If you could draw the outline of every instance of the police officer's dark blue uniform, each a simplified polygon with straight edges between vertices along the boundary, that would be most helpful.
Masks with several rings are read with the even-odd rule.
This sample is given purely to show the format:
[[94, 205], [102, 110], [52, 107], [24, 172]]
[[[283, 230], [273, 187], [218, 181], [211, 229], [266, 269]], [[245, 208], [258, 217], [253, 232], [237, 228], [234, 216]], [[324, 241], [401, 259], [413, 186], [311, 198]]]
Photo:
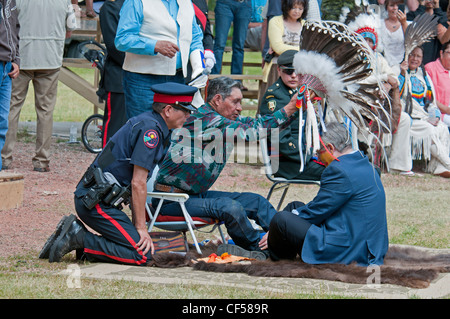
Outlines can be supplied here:
[[[83, 222], [102, 236], [98, 236], [85, 230], [83, 226], [74, 216], [64, 222], [60, 222], [58, 239], [53, 238], [54, 243], [47, 242], [46, 246], [52, 245], [49, 255], [49, 261], [59, 261], [63, 255], [74, 249], [84, 248], [84, 254], [88, 260], [94, 261], [115, 262], [138, 265], [145, 265], [151, 259], [151, 250], [144, 255], [142, 251], [136, 248], [141, 237], [129, 217], [120, 209], [112, 206], [101, 201], [90, 210], [83, 200], [90, 188], [83, 185], [83, 178], [78, 185], [75, 194], [75, 206], [78, 216]], [[155, 167], [164, 157], [168, 149], [171, 131], [162, 115], [152, 110], [150, 110], [130, 119], [110, 140], [103, 150], [91, 165], [91, 168], [100, 167], [104, 173], [110, 173], [123, 187], [131, 186], [135, 166], [143, 168], [151, 175]], [[192, 87], [176, 83], [155, 84], [152, 89], [155, 93], [155, 102], [169, 104], [174, 108], [188, 112], [195, 110], [190, 104], [197, 89]]]
[[[105, 149], [111, 148], [110, 154], [114, 157], [115, 161], [103, 169], [104, 172], [109, 172], [123, 185], [130, 185], [132, 176], [134, 165], [138, 165], [147, 169], [151, 174], [155, 165], [161, 160], [167, 151], [167, 140], [169, 137], [169, 130], [161, 115], [150, 110], [128, 120], [126, 124], [120, 129], [121, 133], [115, 135], [111, 138], [111, 142]], [[94, 166], [100, 166], [99, 160], [100, 156], [93, 163]]]

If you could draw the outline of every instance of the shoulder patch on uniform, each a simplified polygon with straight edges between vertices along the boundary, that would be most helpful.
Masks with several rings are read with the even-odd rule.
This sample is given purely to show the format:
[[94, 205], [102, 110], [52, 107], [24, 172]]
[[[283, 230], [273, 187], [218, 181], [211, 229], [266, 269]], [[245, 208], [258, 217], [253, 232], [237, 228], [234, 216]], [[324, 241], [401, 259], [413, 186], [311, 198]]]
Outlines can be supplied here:
[[273, 101], [269, 101], [268, 104], [268, 109], [273, 112], [275, 110], [276, 106], [276, 102], [274, 99]]
[[267, 94], [266, 99], [274, 98], [276, 96], [272, 95], [268, 95]]
[[145, 145], [149, 148], [154, 148], [158, 145], [159, 141], [159, 135], [155, 130], [151, 129], [144, 133], [143, 140]]

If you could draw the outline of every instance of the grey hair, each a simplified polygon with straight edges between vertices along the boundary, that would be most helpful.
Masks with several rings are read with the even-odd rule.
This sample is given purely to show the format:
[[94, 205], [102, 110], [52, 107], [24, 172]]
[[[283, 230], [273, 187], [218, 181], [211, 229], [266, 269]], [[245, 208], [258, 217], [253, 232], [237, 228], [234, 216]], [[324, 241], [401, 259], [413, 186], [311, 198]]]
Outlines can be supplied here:
[[225, 76], [221, 76], [210, 80], [207, 89], [207, 93], [206, 102], [210, 102], [215, 95], [220, 94], [222, 97], [224, 99], [230, 95], [233, 88], [237, 88], [241, 90], [244, 88], [241, 82], [230, 78]]
[[337, 122], [331, 122], [326, 124], [326, 132], [324, 132], [321, 138], [325, 145], [332, 144], [336, 149], [338, 151], [342, 153], [343, 151], [352, 146], [352, 140], [350, 136], [349, 131], [341, 124]]

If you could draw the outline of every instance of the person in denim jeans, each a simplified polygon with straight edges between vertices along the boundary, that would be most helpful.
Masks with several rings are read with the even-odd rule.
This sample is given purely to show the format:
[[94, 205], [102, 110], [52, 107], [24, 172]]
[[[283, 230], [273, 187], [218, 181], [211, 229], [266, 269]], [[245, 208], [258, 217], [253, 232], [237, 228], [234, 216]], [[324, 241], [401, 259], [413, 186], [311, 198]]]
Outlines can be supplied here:
[[151, 109], [153, 101], [153, 93], [150, 88], [156, 84], [169, 82], [184, 83], [188, 73], [188, 63], [192, 68], [192, 80], [204, 72], [203, 54], [204, 48], [202, 43], [203, 33], [196, 21], [194, 9], [191, 0], [167, 0], [162, 1], [144, 0], [126, 0], [122, 6], [115, 41], [115, 45], [118, 50], [125, 52], [125, 59], [123, 65], [123, 84], [127, 117], [130, 118]]
[[15, 0], [0, 0], [0, 152], [4, 146], [6, 133], [8, 129], [8, 118], [10, 106], [11, 92], [11, 83], [12, 79], [17, 78], [19, 74], [19, 67], [20, 63], [19, 52], [19, 33], [20, 25], [18, 19], [18, 13]]
[[223, 54], [226, 44], [229, 30], [233, 22], [232, 53], [231, 74], [242, 74], [243, 69], [244, 51], [244, 46], [246, 38], [248, 26], [251, 20], [252, 14], [252, 0], [217, 0], [214, 12], [215, 12], [215, 28], [216, 26], [215, 37], [214, 52], [216, 60], [216, 64], [210, 73], [215, 74], [221, 74]]

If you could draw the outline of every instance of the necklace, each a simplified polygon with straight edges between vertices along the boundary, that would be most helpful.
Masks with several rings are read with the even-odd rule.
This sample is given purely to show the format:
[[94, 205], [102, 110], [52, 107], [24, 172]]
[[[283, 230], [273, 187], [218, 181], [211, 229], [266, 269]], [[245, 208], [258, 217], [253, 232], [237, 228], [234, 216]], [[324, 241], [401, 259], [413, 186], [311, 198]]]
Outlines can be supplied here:
[[386, 22], [388, 22], [389, 27], [395, 30], [396, 28], [397, 30], [397, 26], [398, 28], [400, 24], [397, 24], [397, 22], [391, 22], [390, 20], [386, 20]]

